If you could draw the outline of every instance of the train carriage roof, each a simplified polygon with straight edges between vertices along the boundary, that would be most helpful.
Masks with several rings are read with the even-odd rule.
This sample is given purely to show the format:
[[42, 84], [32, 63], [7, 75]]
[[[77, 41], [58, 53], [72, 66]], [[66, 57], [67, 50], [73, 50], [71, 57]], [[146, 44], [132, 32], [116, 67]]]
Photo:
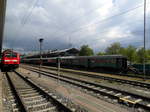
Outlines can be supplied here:
[[[42, 58], [42, 60], [51, 59], [59, 59], [57, 58], [64, 59], [80, 59], [78, 58], [83, 59], [88, 59], [86, 58], [90, 59], [94, 59], [92, 58], [96, 59], [94, 58], [98, 59], [102, 58], [100, 59], [105, 58], [112, 58], [110, 59], [114, 58], [112, 59], [119, 58], [127, 58], [125, 56], [119, 55], [105, 55], [103, 56], [70, 56], [58, 57], [44, 58]], [[26, 58], [22, 60], [38, 60], [41, 58], [28, 58], [26, 59]]]
[[59, 58], [63, 59], [73, 59], [78, 58], [76, 59], [81, 58], [86, 58], [90, 59], [95, 58], [127, 58], [125, 56], [119, 55], [104, 55], [102, 56], [72, 56], [62, 57]]

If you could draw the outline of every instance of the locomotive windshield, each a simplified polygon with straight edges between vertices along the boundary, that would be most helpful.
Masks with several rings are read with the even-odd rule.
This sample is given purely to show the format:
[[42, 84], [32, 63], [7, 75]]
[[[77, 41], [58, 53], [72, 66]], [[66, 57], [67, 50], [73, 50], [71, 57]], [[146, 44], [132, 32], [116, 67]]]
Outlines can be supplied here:
[[8, 53], [4, 55], [6, 56], [4, 57], [9, 57], [7, 58], [13, 57], [17, 57], [17, 54], [15, 53]]

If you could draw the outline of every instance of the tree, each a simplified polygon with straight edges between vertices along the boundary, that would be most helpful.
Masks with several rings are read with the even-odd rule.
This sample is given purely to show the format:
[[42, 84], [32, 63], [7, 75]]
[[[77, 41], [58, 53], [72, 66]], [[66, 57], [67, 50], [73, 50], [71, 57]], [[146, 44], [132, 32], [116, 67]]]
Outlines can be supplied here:
[[125, 56], [127, 56], [128, 60], [131, 62], [135, 62], [136, 58], [136, 48], [134, 46], [130, 45], [126, 48], [125, 49]]
[[[137, 53], [137, 62], [139, 63], [143, 63], [144, 61], [144, 52], [144, 48], [142, 48], [138, 50]], [[145, 53], [145, 59], [147, 59], [148, 56], [146, 50]], [[146, 60], [145, 60], [146, 63], [148, 61]]]
[[103, 52], [98, 52], [97, 55], [99, 56], [107, 54]]
[[149, 49], [145, 52], [147, 52], [147, 60], [150, 64], [150, 49]]
[[124, 56], [126, 56], [126, 48], [121, 47], [118, 54], [120, 54]]
[[94, 54], [92, 49], [87, 45], [83, 45], [82, 47], [81, 45], [81, 48], [79, 52], [79, 55], [82, 56], [90, 56]]
[[122, 48], [120, 43], [116, 42], [116, 43], [111, 44], [111, 46], [106, 48], [106, 54], [120, 54], [121, 48]]
[[147, 50], [146, 50], [148, 55], [150, 55], [150, 49], [149, 49]]

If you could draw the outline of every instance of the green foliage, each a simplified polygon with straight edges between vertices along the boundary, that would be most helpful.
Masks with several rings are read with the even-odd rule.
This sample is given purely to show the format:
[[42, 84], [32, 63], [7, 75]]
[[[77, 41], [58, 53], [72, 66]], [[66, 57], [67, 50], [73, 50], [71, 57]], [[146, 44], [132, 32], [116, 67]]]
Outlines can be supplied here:
[[[98, 56], [105, 55], [115, 55], [119, 54], [127, 57], [128, 61], [130, 61], [132, 63], [140, 63], [142, 64], [144, 60], [144, 48], [137, 49], [137, 48], [131, 45], [130, 45], [126, 47], [122, 47], [120, 43], [117, 42], [110, 45], [110, 46], [106, 48], [105, 52], [98, 52], [97, 54]], [[79, 54], [81, 56], [90, 56], [94, 55], [93, 51], [88, 45], [85, 45], [81, 46], [81, 48]], [[146, 63], [150, 63], [150, 49], [146, 50], [145, 51], [145, 61]]]
[[107, 48], [106, 49], [106, 53], [109, 54], [120, 54], [127, 57], [127, 59], [131, 62], [135, 62], [136, 58], [136, 48], [134, 46], [130, 45], [126, 48], [123, 48], [120, 43], [114, 43], [112, 44], [111, 45], [111, 46]]
[[150, 55], [150, 49], [148, 49], [147, 52], [148, 55]]
[[118, 42], [111, 44], [111, 46], [107, 47], [106, 50], [106, 54], [120, 54], [121, 48], [122, 48], [120, 43], [116, 43]]
[[[143, 63], [144, 61], [144, 48], [142, 48], [138, 50], [137, 53], [137, 62], [139, 63]], [[147, 62], [147, 58], [149, 57], [147, 51], [145, 51], [145, 60], [146, 58], [145, 62]]]
[[107, 54], [103, 52], [98, 52], [97, 55], [99, 56]]
[[125, 55], [128, 59], [130, 62], [135, 62], [136, 60], [136, 54], [137, 56], [136, 52], [136, 48], [134, 46], [130, 45], [126, 48], [125, 49]]
[[127, 50], [127, 49], [122, 47], [121, 47], [118, 54], [120, 54], [124, 56], [128, 55], [126, 54]]
[[150, 49], [148, 49], [147, 52], [147, 62], [150, 63]]
[[[119, 43], [114, 43], [112, 44], [108, 47], [106, 48], [105, 52], [100, 52], [96, 54], [99, 55], [107, 55], [105, 54], [110, 55], [115, 55], [120, 54], [127, 57], [128, 61], [130, 61], [132, 63], [143, 63], [144, 59], [144, 49], [142, 48], [138, 49], [131, 45], [127, 46], [126, 48], [121, 46], [121, 44]], [[150, 49], [146, 50], [145, 51], [145, 61], [146, 63], [150, 63]]]
[[82, 56], [90, 56], [94, 55], [93, 51], [88, 45], [85, 45], [81, 46], [81, 48], [79, 52], [79, 55]]

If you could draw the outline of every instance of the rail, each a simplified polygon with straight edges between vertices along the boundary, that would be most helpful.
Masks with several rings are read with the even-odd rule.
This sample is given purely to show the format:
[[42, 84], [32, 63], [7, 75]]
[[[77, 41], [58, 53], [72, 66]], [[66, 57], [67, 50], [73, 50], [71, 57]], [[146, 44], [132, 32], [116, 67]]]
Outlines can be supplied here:
[[[86, 90], [94, 92], [95, 96], [97, 96], [97, 94], [103, 95], [104, 96], [108, 96], [110, 98], [115, 99], [119, 102], [126, 102], [135, 106], [136, 104], [136, 107], [141, 107], [148, 110], [150, 109], [150, 98], [145, 96], [143, 96], [129, 92], [117, 89], [112, 88], [98, 84], [93, 83], [91, 82], [80, 80], [78, 79], [65, 76], [61, 76], [60, 75], [59, 80], [67, 83], [72, 84], [79, 87], [86, 89]], [[51, 77], [55, 79], [57, 79], [58, 78], [56, 74], [52, 74], [46, 71], [39, 71], [36, 69], [33, 70], [33, 68], [31, 69], [28, 68], [28, 70], [30, 70], [34, 72], [39, 73], [46, 76]]]

